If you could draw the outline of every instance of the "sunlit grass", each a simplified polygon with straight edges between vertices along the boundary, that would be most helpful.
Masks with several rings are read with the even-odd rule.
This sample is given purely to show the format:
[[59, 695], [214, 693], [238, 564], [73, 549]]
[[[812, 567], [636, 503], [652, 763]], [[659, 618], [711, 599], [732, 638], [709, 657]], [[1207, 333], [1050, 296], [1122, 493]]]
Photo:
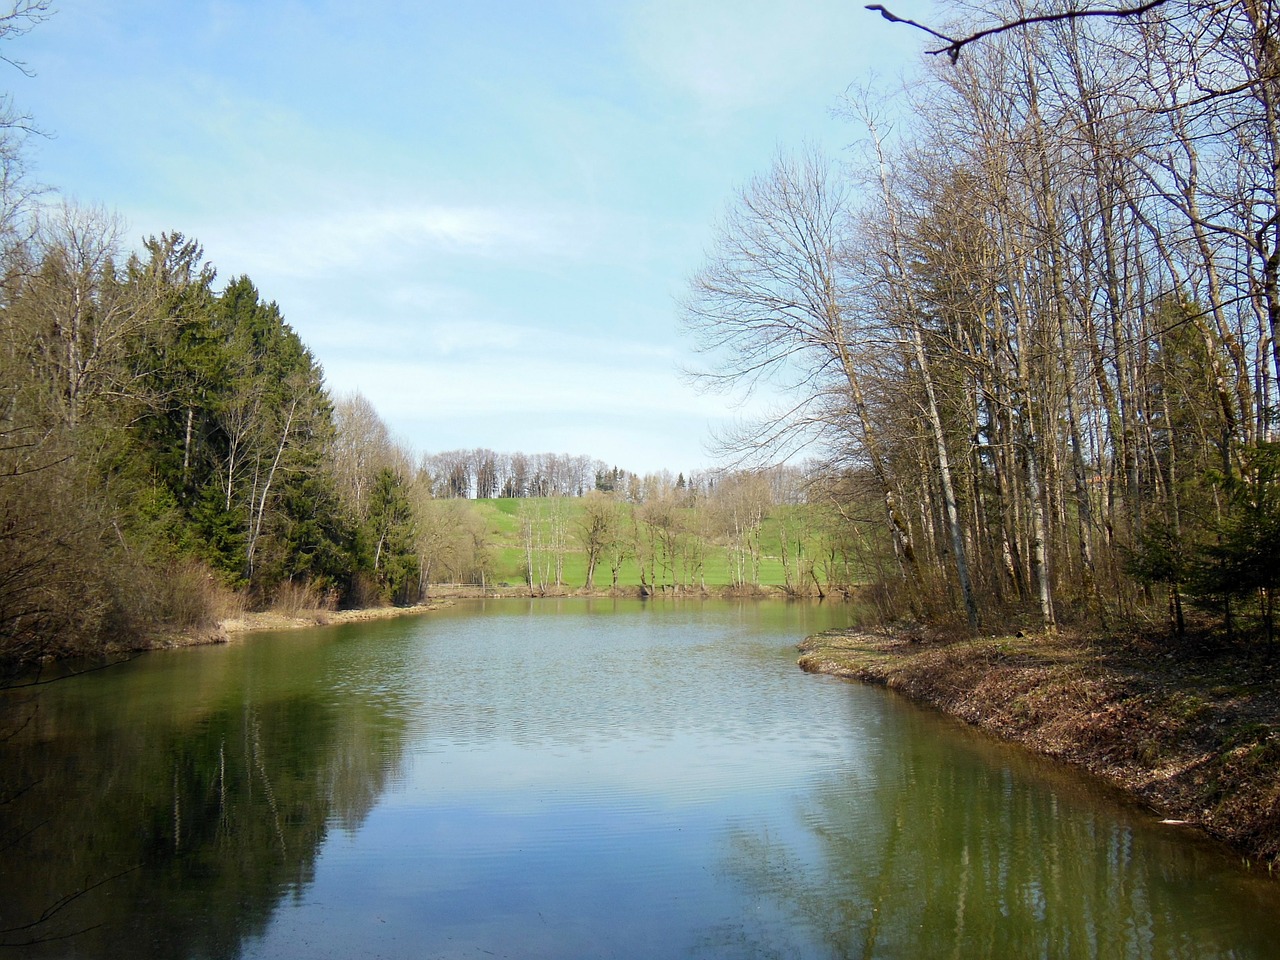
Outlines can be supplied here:
[[[562, 511], [566, 544], [561, 560], [561, 584], [570, 590], [585, 587], [587, 575], [587, 558], [577, 534], [582, 522], [584, 501], [577, 498], [564, 498], [553, 504], [551, 498], [496, 498], [470, 501], [484, 519], [490, 538], [492, 562], [490, 582], [514, 585], [526, 582], [527, 553], [524, 538], [524, 515], [539, 517], [545, 533], [549, 522], [546, 518], [553, 508]], [[722, 544], [711, 542], [705, 547], [701, 574], [693, 577], [695, 587], [721, 588], [735, 584], [734, 566], [729, 550]], [[784, 568], [778, 553], [778, 528], [776, 520], [766, 520], [761, 534], [765, 555], [761, 558], [759, 582], [762, 586], [782, 587], [785, 583]], [[625, 560], [618, 571], [617, 586], [621, 588], [637, 588], [642, 584], [640, 565], [633, 556]], [[594, 581], [596, 589], [607, 589], [614, 584], [608, 557], [602, 557], [597, 564]], [[658, 583], [690, 582], [686, 569], [664, 571], [658, 566]], [[535, 561], [541, 568], [550, 565], [550, 582], [555, 578], [554, 557], [549, 561], [543, 551]], [[682, 508], [691, 517], [693, 508]]]

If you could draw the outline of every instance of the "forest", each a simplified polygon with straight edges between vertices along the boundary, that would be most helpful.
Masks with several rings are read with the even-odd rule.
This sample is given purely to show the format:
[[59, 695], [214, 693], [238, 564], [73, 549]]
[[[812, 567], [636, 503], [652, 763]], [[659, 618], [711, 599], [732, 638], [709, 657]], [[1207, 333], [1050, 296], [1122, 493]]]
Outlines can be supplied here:
[[1086, 5], [983, 5], [954, 25], [928, 30], [947, 41], [905, 91], [849, 88], [841, 103], [855, 142], [848, 155], [833, 160], [814, 150], [785, 153], [741, 191], [718, 227], [717, 243], [683, 303], [684, 319], [706, 355], [702, 378], [732, 394], [766, 384], [781, 391], [780, 411], [723, 440], [738, 457], [823, 448], [852, 520], [880, 529], [882, 594], [893, 612], [980, 628], [1023, 618], [1039, 631], [1073, 623], [1100, 630], [1137, 626], [1274, 640], [1274, 598], [1280, 571], [1280, 447], [1277, 443], [1280, 299], [1280, 11], [1272, 1], [1163, 0], [1117, 16]]

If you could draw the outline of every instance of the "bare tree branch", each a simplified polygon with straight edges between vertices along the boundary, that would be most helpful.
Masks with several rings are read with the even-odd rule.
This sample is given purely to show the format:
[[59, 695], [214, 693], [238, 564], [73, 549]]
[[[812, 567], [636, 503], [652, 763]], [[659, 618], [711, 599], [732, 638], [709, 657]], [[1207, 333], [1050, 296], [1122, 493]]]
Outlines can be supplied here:
[[[11, 0], [8, 12], [0, 13], [0, 41], [23, 35], [53, 15], [52, 0]], [[34, 76], [25, 63], [5, 54], [0, 54], [0, 61], [6, 62], [27, 76]]]
[[945, 46], [925, 51], [931, 55], [946, 54], [953, 64], [957, 62], [963, 48], [973, 42], [1018, 28], [1040, 23], [1061, 22], [1090, 17], [1126, 18], [1140, 15], [1164, 4], [1167, 0], [1150, 0], [1135, 7], [1091, 8], [1028, 16], [1000, 23], [960, 38], [948, 36], [918, 22], [897, 16], [880, 4], [867, 5], [866, 9], [877, 12], [888, 21], [912, 26], [946, 42]]

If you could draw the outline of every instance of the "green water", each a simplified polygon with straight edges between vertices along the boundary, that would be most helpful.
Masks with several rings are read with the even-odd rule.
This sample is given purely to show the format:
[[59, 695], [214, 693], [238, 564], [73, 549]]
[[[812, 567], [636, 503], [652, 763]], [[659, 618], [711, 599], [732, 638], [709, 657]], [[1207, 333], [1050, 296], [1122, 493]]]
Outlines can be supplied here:
[[1280, 956], [1280, 884], [1246, 873], [1235, 860], [1102, 789], [875, 690], [800, 673], [792, 646], [809, 633], [844, 622], [843, 608], [812, 605], [585, 601], [477, 602], [410, 619], [248, 638], [228, 646], [161, 653], [0, 699], [0, 943], [24, 945], [9, 956], [102, 958], [821, 957], [1263, 958]]

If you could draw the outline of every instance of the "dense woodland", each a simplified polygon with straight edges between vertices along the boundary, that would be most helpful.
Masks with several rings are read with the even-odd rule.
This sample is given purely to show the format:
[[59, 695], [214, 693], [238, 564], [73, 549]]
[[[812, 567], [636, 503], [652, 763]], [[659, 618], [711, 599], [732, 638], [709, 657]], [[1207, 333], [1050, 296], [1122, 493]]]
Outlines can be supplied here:
[[1280, 6], [1272, 0], [1165, 0], [1130, 16], [1066, 16], [1073, 4], [981, 5], [968, 21], [940, 30], [952, 38], [1039, 13], [1049, 17], [952, 47], [903, 93], [851, 89], [844, 98], [854, 147], [841, 163], [812, 151], [785, 156], [743, 189], [719, 228], [717, 247], [692, 285], [684, 316], [708, 353], [707, 380], [731, 390], [767, 382], [786, 397], [778, 415], [724, 440], [740, 456], [824, 444], [854, 520], [879, 527], [887, 561], [881, 579], [893, 610], [977, 625], [1028, 612], [1046, 630], [1068, 620], [1108, 626], [1167, 615], [1171, 630], [1185, 631], [1190, 619], [1230, 634], [1274, 634], [1274, 597], [1280, 572], [1280, 447], [1277, 443], [1280, 300]]
[[[1050, 631], [1065, 620], [1108, 627], [1144, 618], [1272, 637], [1280, 551], [1280, 340], [1280, 17], [1275, 0], [1166, 0], [1137, 16], [1051, 19], [989, 35], [914, 79], [908, 92], [849, 90], [844, 101], [855, 147], [839, 161], [812, 151], [783, 156], [739, 193], [680, 309], [708, 363], [702, 377], [731, 392], [766, 385], [780, 398], [778, 415], [720, 439], [735, 469], [712, 476], [639, 476], [588, 457], [472, 450], [417, 456], [396, 440], [363, 396], [331, 396], [315, 357], [250, 277], [219, 278], [196, 241], [174, 231], [130, 247], [122, 223], [103, 209], [57, 200], [23, 164], [30, 122], [6, 99], [0, 153], [0, 650], [10, 662], [98, 650], [105, 642], [205, 624], [238, 604], [358, 605], [415, 602], [438, 581], [487, 582], [494, 572], [493, 536], [467, 498], [522, 500], [523, 581], [532, 592], [565, 585], [564, 557], [585, 557], [584, 587], [597, 587], [632, 562], [647, 589], [704, 588], [710, 552], [725, 560], [728, 586], [756, 586], [765, 554], [782, 563], [789, 592], [828, 592], [864, 580], [883, 614], [983, 625], [1028, 615]], [[764, 519], [803, 502], [804, 530], [760, 545]], [[24, 2], [0, 20], [0, 43], [35, 24], [48, 4]], [[1025, 9], [986, 5], [969, 25], [1016, 19]], [[805, 470], [767, 467], [804, 456]]]

